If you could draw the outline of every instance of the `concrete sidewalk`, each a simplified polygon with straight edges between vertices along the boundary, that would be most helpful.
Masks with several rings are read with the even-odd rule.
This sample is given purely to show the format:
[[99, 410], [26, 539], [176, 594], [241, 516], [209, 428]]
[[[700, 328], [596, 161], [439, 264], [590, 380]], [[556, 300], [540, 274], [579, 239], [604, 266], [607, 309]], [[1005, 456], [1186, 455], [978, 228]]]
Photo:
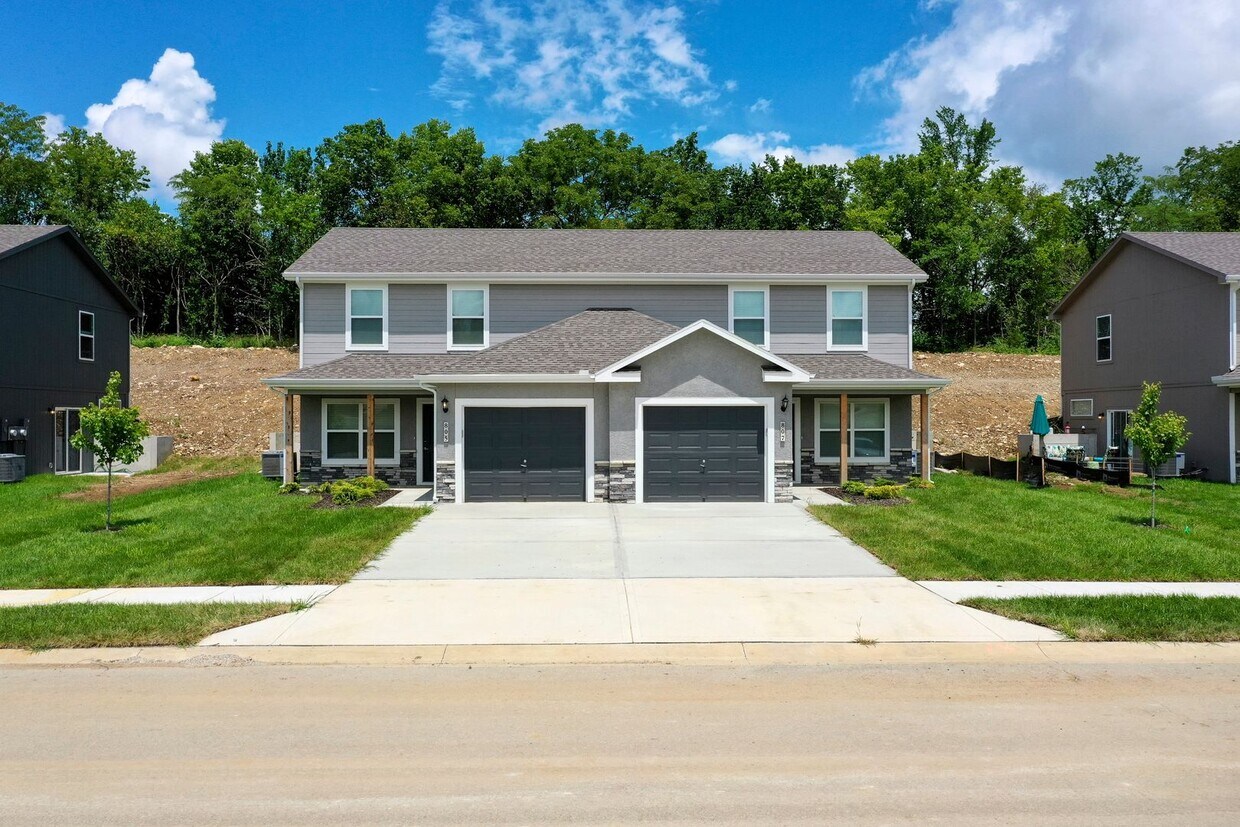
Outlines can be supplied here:
[[331, 593], [338, 586], [329, 585], [259, 585], [225, 586], [148, 587], [81, 589], [56, 589], [0, 590], [0, 607], [43, 605], [62, 603], [163, 604], [198, 603], [313, 603]]
[[1189, 595], [1201, 597], [1240, 597], [1240, 582], [1140, 582], [1106, 581], [1091, 582], [1075, 581], [917, 581], [919, 585], [940, 596], [955, 602], [971, 598], [1008, 598], [1034, 596], [1178, 595]]

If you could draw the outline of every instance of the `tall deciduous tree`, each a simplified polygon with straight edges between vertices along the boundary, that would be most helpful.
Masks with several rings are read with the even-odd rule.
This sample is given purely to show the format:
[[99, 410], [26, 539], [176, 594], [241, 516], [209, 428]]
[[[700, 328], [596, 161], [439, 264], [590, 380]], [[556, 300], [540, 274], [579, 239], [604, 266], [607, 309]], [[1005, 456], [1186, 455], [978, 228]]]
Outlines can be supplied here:
[[46, 149], [43, 128], [44, 116], [32, 116], [17, 106], [0, 102], [0, 224], [16, 224], [35, 223], [43, 217], [47, 195], [47, 171], [41, 159]]
[[103, 224], [114, 216], [120, 207], [137, 199], [149, 186], [148, 169], [136, 163], [134, 152], [115, 148], [99, 133], [91, 134], [79, 127], [69, 127], [48, 146], [45, 161], [48, 183], [46, 216], [51, 223], [70, 224], [97, 255], [102, 252]]
[[1090, 261], [1096, 261], [1119, 234], [1132, 228], [1140, 211], [1148, 205], [1152, 196], [1152, 187], [1143, 179], [1140, 158], [1122, 153], [1110, 154], [1095, 164], [1093, 174], [1087, 177], [1065, 181], [1063, 191], [1077, 223], [1077, 232], [1085, 245]]

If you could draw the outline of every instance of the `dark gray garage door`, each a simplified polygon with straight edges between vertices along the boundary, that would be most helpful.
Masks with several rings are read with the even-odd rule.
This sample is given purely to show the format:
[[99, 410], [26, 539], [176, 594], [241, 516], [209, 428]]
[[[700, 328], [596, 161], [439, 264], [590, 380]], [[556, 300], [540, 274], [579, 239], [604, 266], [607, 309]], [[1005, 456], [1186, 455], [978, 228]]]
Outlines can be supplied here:
[[763, 408], [750, 406], [742, 407], [705, 406], [699, 407], [646, 406], [643, 415], [644, 434], [643, 499], [648, 502], [689, 501], [764, 501], [764, 469]]
[[582, 501], [585, 497], [585, 408], [496, 408], [466, 407], [464, 413], [464, 489], [466, 501]]

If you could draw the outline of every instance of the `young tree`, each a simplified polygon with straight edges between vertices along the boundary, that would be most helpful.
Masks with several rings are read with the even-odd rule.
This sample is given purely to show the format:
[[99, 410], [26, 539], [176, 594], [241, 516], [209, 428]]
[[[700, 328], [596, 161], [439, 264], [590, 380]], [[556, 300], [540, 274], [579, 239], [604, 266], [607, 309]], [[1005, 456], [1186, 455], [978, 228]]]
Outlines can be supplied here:
[[150, 433], [147, 424], [140, 419], [138, 408], [125, 407], [121, 404], [120, 389], [122, 378], [118, 371], [113, 371], [109, 377], [105, 393], [98, 403], [91, 403], [80, 411], [81, 429], [70, 437], [74, 448], [91, 452], [97, 462], [103, 464], [107, 471], [107, 501], [105, 529], [111, 531], [113, 465], [134, 463], [143, 453], [142, 440]]
[[1126, 437], [1137, 447], [1144, 459], [1151, 482], [1151, 527], [1156, 526], [1156, 469], [1174, 457], [1176, 453], [1187, 441], [1191, 435], [1186, 429], [1187, 421], [1185, 417], [1170, 411], [1158, 413], [1162, 386], [1158, 383], [1144, 383], [1140, 405], [1129, 417], [1125, 432]]

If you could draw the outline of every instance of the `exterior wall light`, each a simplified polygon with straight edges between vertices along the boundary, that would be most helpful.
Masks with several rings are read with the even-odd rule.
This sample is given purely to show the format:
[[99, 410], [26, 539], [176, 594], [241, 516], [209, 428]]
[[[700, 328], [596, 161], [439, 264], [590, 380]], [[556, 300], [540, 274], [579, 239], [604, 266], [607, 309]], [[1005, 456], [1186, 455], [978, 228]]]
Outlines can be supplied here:
[[449, 399], [445, 396], [442, 400], [441, 405], [441, 409], [443, 413], [447, 414], [449, 411]]
[[780, 408], [781, 412], [786, 412], [788, 408], [789, 404], [789, 398], [785, 394], [781, 401], [781, 406]]

